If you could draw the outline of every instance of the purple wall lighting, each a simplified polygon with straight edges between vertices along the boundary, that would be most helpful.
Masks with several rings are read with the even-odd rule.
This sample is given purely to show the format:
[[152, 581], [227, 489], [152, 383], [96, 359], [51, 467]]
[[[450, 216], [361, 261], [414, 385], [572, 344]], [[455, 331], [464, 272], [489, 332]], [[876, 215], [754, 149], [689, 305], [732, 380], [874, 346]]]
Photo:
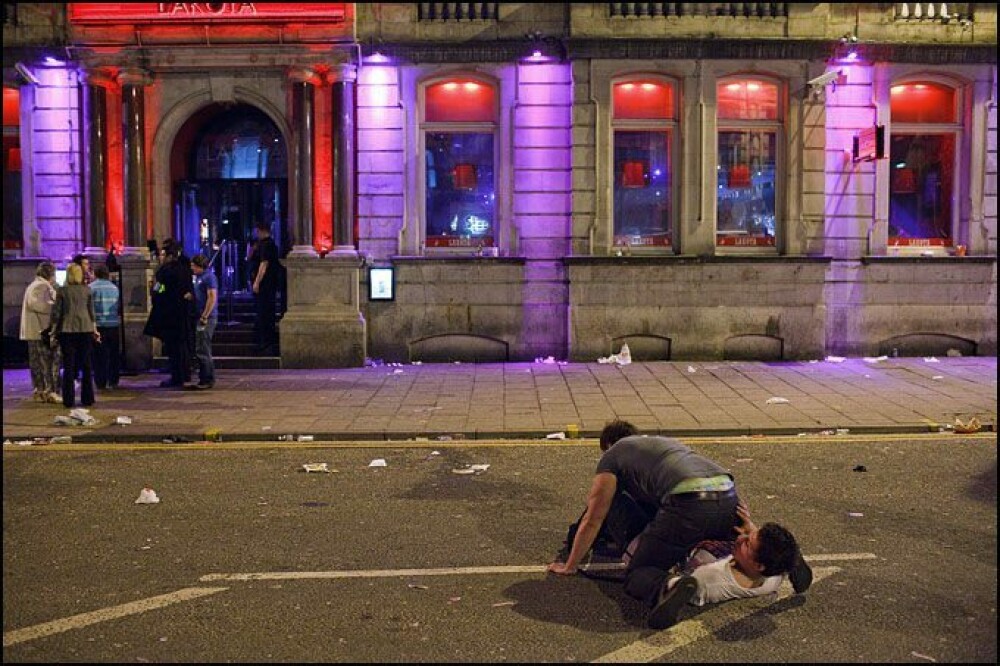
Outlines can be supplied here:
[[[33, 107], [30, 123], [30, 136], [22, 137], [22, 146], [31, 153], [30, 177], [33, 189], [33, 216], [41, 242], [40, 247], [27, 249], [58, 261], [68, 258], [83, 248], [83, 227], [81, 163], [79, 73], [67, 67], [46, 66], [32, 69], [39, 84], [33, 86]], [[25, 235], [32, 235], [28, 224]]]
[[564, 255], [568, 250], [572, 180], [571, 176], [572, 148], [571, 134], [572, 82], [570, 65], [564, 63], [544, 62], [536, 63], [528, 59], [518, 65], [516, 99], [513, 133], [514, 218], [520, 240], [520, 254], [529, 258], [554, 258]]

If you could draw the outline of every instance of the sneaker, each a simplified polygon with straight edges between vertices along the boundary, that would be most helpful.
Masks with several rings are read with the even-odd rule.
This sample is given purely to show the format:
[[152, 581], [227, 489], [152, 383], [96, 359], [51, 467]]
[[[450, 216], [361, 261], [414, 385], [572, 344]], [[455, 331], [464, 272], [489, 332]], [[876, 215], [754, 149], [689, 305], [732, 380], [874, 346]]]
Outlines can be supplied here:
[[670, 579], [664, 582], [664, 586], [660, 593], [658, 602], [651, 612], [648, 621], [649, 628], [659, 630], [666, 629], [676, 624], [679, 612], [694, 596], [698, 587], [697, 580], [691, 576], [682, 575], [672, 587], [668, 589]]
[[813, 578], [813, 571], [805, 561], [801, 554], [796, 557], [796, 561], [789, 573], [789, 578], [796, 594], [804, 593], [811, 585]]
[[206, 390], [214, 388], [214, 382], [203, 382], [198, 384], [194, 387], [199, 390]]

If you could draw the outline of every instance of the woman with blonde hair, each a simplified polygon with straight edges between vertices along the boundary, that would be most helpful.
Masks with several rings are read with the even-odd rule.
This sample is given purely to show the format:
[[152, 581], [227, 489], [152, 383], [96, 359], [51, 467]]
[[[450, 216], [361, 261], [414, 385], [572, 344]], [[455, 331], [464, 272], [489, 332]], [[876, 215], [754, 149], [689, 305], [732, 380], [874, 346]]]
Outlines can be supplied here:
[[29, 363], [34, 399], [43, 402], [59, 402], [62, 398], [57, 391], [59, 383], [59, 355], [58, 348], [51, 340], [49, 324], [56, 297], [55, 279], [56, 271], [55, 267], [50, 261], [42, 261], [36, 268], [36, 277], [27, 287], [23, 297], [19, 337], [28, 343]]
[[65, 407], [72, 408], [75, 403], [75, 379], [78, 369], [82, 369], [81, 402], [85, 407], [94, 404], [94, 388], [92, 372], [92, 347], [95, 340], [100, 341], [100, 335], [97, 329], [93, 293], [85, 283], [83, 268], [75, 263], [68, 266], [65, 286], [58, 290], [52, 313], [51, 325], [53, 334], [57, 336], [63, 355], [62, 390], [62, 402]]

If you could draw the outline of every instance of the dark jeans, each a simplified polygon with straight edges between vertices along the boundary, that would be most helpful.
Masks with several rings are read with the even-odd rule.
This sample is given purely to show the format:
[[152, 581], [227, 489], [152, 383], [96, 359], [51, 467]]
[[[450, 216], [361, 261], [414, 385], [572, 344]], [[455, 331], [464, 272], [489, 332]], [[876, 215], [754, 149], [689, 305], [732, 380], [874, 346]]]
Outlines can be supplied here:
[[88, 407], [94, 403], [94, 392], [92, 364], [92, 353], [93, 333], [62, 333], [59, 337], [63, 361], [62, 386], [62, 399], [65, 407], [72, 409], [75, 405], [75, 380], [78, 370], [82, 370], [81, 389], [81, 404]]
[[108, 386], [117, 387], [119, 383], [120, 375], [121, 345], [120, 327], [98, 327], [102, 341], [94, 346], [94, 378], [98, 389], [103, 389]]
[[[716, 499], [696, 499], [678, 495], [670, 496], [669, 503], [661, 507], [642, 532], [642, 537], [626, 569], [625, 590], [630, 596], [643, 601], [651, 607], [655, 605], [670, 568], [683, 561], [698, 542], [708, 539], [730, 540], [735, 537], [734, 529], [737, 524], [736, 509], [738, 498], [735, 489], [727, 493], [719, 493]], [[608, 517], [616, 512], [615, 504], [618, 500], [617, 494]], [[633, 522], [637, 515], [631, 511]], [[619, 507], [619, 514], [624, 510]]]
[[199, 384], [213, 384], [215, 380], [214, 369], [214, 362], [212, 356], [212, 338], [218, 321], [214, 317], [208, 320], [207, 324], [203, 328], [200, 324], [196, 327], [195, 340], [195, 354], [198, 362], [199, 370]]
[[176, 386], [180, 386], [190, 381], [190, 360], [188, 343], [185, 336], [163, 339], [163, 344], [164, 352], [168, 358], [168, 366], [170, 373], [170, 384]]
[[277, 353], [276, 303], [276, 290], [262, 287], [255, 297], [256, 314], [255, 327], [255, 341], [258, 352]]

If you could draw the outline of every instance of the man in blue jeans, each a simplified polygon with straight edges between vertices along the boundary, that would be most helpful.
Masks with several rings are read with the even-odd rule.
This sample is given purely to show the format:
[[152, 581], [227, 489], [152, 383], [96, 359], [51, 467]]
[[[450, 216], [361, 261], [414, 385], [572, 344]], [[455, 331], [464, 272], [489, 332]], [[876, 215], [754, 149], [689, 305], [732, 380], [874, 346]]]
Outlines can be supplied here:
[[100, 264], [94, 271], [96, 278], [89, 286], [93, 294], [96, 323], [102, 340], [94, 346], [94, 377], [97, 389], [117, 389], [120, 379], [120, 366], [121, 348], [119, 302], [120, 298], [119, 288], [110, 279], [110, 272], [106, 266]]
[[192, 271], [195, 277], [194, 291], [198, 318], [195, 331], [195, 354], [199, 367], [199, 381], [195, 388], [202, 390], [211, 389], [215, 384], [214, 365], [212, 354], [212, 339], [217, 324], [218, 282], [206, 256], [199, 254], [192, 259]]
[[[622, 546], [642, 534], [627, 566], [624, 583], [626, 593], [645, 602], [652, 609], [648, 621], [650, 628], [663, 629], [675, 623], [678, 609], [692, 597], [697, 587], [689, 583], [672, 589], [668, 584], [668, 571], [684, 559], [695, 545], [704, 540], [732, 540], [741, 519], [737, 512], [739, 501], [732, 475], [717, 463], [696, 453], [676, 439], [659, 436], [642, 436], [633, 424], [618, 420], [605, 427], [600, 440], [602, 452], [587, 500], [587, 508], [575, 531], [566, 562], [553, 562], [548, 571], [565, 575], [574, 574], [606, 524], [603, 533]], [[805, 564], [792, 540], [779, 566], [783, 571]]]

